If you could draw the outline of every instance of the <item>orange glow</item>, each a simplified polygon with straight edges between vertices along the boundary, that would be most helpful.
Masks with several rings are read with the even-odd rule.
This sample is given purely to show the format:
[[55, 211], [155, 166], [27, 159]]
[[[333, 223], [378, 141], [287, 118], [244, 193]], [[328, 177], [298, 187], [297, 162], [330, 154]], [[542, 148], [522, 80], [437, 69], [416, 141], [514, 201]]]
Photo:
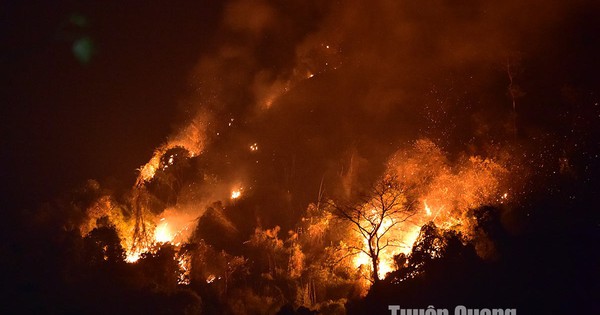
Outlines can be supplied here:
[[174, 236], [169, 227], [167, 222], [162, 219], [161, 218], [161, 223], [157, 226], [154, 232], [154, 240], [159, 243], [167, 243], [172, 241], [174, 237]]
[[426, 212], [427, 217], [428, 216], [431, 216], [432, 214], [431, 208], [428, 205], [426, 200], [424, 200], [424, 208]]
[[119, 231], [123, 246], [126, 250], [126, 257], [125, 261], [129, 263], [134, 263], [139, 260], [142, 254], [147, 253], [153, 253], [157, 250], [157, 246], [167, 243], [177, 247], [186, 242], [190, 236], [195, 222], [195, 217], [173, 208], [168, 208], [163, 213], [163, 217], [159, 219], [155, 219], [149, 216], [148, 221], [158, 220], [158, 224], [154, 225], [148, 222], [146, 224], [146, 229], [151, 231], [151, 238], [145, 242], [136, 244], [136, 246], [133, 246], [133, 227], [123, 232]]
[[231, 192], [231, 194], [230, 198], [233, 200], [240, 198], [242, 194], [241, 191], [241, 189], [236, 189]]
[[[199, 155], [206, 145], [206, 128], [208, 125], [209, 115], [205, 113], [199, 113], [196, 118], [172, 137], [165, 143], [157, 148], [148, 162], [139, 168], [139, 174], [136, 182], [136, 186], [140, 187], [153, 178], [160, 166], [161, 157], [169, 150], [178, 147], [184, 148], [189, 152], [191, 157]], [[169, 158], [169, 165], [172, 165], [173, 159]]]
[[216, 276], [212, 274], [208, 276], [206, 280], [206, 283], [211, 283], [215, 281], [216, 280]]
[[[417, 187], [411, 192], [415, 202], [415, 214], [406, 219], [397, 221], [393, 218], [385, 217], [379, 222], [377, 210], [370, 203], [367, 209], [371, 209], [362, 220], [381, 225], [377, 235], [382, 244], [391, 244], [380, 251], [378, 259], [378, 275], [381, 280], [395, 269], [395, 256], [401, 253], [409, 255], [423, 225], [433, 221], [438, 228], [460, 232], [467, 239], [473, 237], [472, 226], [474, 222], [469, 210], [485, 204], [498, 204], [508, 200], [510, 191], [503, 180], [507, 171], [501, 164], [492, 159], [476, 156], [464, 157], [451, 165], [443, 152], [429, 140], [420, 140], [410, 149], [397, 152], [388, 162], [386, 174], [390, 174], [409, 187]], [[188, 214], [179, 206], [166, 209], [158, 216], [147, 210], [141, 211], [143, 218], [142, 223], [136, 223], [136, 217], [127, 214], [128, 209], [120, 209], [110, 196], [99, 198], [88, 210], [89, 221], [80, 226], [81, 235], [86, 235], [95, 227], [98, 218], [107, 217], [114, 226], [126, 251], [126, 262], [135, 263], [146, 253], [155, 253], [161, 245], [169, 243], [180, 250], [182, 244], [188, 241], [199, 213], [191, 211], [194, 215]], [[149, 162], [141, 168], [137, 183], [134, 189], [143, 197], [146, 183], [152, 179], [156, 172], [176, 163], [177, 159], [172, 156], [164, 156], [165, 151], [177, 142], [172, 142], [157, 149]], [[356, 254], [345, 260], [349, 265], [364, 271], [369, 270], [372, 261], [368, 254], [369, 250], [369, 243], [357, 230], [346, 236], [348, 242]], [[188, 284], [191, 262], [189, 255], [178, 253], [175, 258], [179, 267], [178, 276], [178, 284]], [[235, 200], [242, 198], [244, 187], [238, 182], [228, 187], [230, 192], [223, 197]], [[134, 233], [137, 224], [141, 224], [146, 237], [134, 241]], [[321, 235], [326, 228], [318, 225], [313, 225], [307, 231], [316, 236]], [[249, 144], [250, 151], [258, 151], [258, 143]], [[208, 283], [216, 280], [214, 276], [206, 279]], [[324, 225], [329, 224], [329, 219], [324, 219]], [[408, 201], [404, 195], [403, 203]]]
[[139, 168], [139, 173], [136, 185], [141, 185], [146, 182], [152, 179], [155, 175], [156, 171], [159, 167], [160, 162], [160, 158], [164, 152], [157, 150], [153, 155], [149, 162]]
[[179, 254], [175, 259], [177, 260], [179, 269], [179, 273], [177, 282], [180, 284], [189, 285], [190, 283], [191, 262], [191, 258], [189, 255], [185, 254]]
[[[473, 236], [472, 230], [473, 220], [467, 215], [469, 210], [488, 204], [498, 204], [508, 199], [504, 178], [508, 171], [500, 164], [492, 159], [475, 156], [465, 158], [454, 165], [450, 165], [443, 153], [435, 144], [428, 140], [418, 140], [412, 149], [396, 153], [390, 160], [387, 173], [394, 174], [403, 181], [416, 187], [423, 205], [410, 219], [393, 226], [381, 240], [384, 244], [387, 240], [397, 242], [396, 246], [390, 246], [381, 251], [379, 255], [379, 277], [383, 278], [386, 273], [394, 270], [394, 256], [401, 253], [409, 254], [415, 241], [418, 237], [422, 226], [432, 220], [439, 229], [449, 229], [461, 232], [464, 237], [469, 238]], [[371, 259], [366, 253], [360, 252], [353, 257], [352, 265], [357, 268], [363, 265], [371, 265]], [[362, 250], [368, 253], [368, 242], [355, 230], [353, 237], [360, 240]], [[382, 230], [390, 226], [391, 222], [383, 221]], [[423, 182], [424, 177], [429, 180]]]
[[139, 252], [127, 252], [126, 255], [125, 261], [128, 263], [134, 263], [138, 261], [141, 255]]

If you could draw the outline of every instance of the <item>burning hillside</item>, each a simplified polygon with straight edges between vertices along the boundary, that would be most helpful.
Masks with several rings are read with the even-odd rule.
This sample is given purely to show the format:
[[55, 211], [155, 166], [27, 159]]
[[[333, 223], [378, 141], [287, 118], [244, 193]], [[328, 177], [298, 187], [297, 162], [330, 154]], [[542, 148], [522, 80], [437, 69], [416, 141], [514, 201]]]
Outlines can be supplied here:
[[[125, 63], [140, 59], [139, 76], [157, 72], [156, 84], [149, 86], [116, 76], [113, 65], [107, 78], [76, 88], [75, 102], [89, 101], [125, 117], [121, 125], [70, 107], [64, 117], [80, 127], [52, 125], [66, 134], [96, 135], [98, 141], [88, 144], [54, 141], [52, 154], [40, 154], [43, 166], [32, 166], [31, 177], [68, 191], [32, 211], [16, 212], [9, 245], [4, 245], [16, 290], [12, 307], [30, 298], [37, 301], [24, 311], [58, 313], [302, 314], [389, 313], [397, 305], [416, 308], [493, 307], [532, 313], [549, 296], [557, 299], [563, 287], [588, 280], [588, 270], [598, 259], [581, 257], [598, 238], [595, 190], [598, 186], [598, 125], [600, 113], [595, 43], [588, 24], [595, 25], [593, 1], [507, 1], [470, 1], [460, 4], [441, 1], [355, 1], [323, 3], [299, 1], [236, 0], [189, 6], [175, 14], [183, 20], [162, 21], [153, 10], [139, 14], [160, 27], [155, 29], [144, 23], [130, 30], [124, 18], [120, 27], [131, 36], [150, 28], [157, 39], [175, 41], [165, 54], [153, 45], [135, 58], [128, 54]], [[73, 42], [73, 53], [92, 78], [110, 63], [111, 50], [124, 43], [114, 36], [112, 9], [89, 6], [99, 26], [78, 12], [68, 16], [55, 37]], [[589, 308], [594, 295], [587, 281], [559, 309], [564, 312], [577, 303]], [[23, 185], [23, 194], [41, 185], [8, 174], [13, 186]], [[151, 100], [171, 85], [174, 94]], [[176, 65], [185, 79], [170, 80]], [[18, 131], [25, 138], [44, 129]], [[103, 92], [118, 98], [114, 109]], [[65, 96], [48, 99], [59, 104]], [[127, 141], [127, 132], [140, 134]], [[31, 100], [45, 104], [45, 96]], [[42, 110], [36, 120], [49, 116]], [[20, 199], [15, 209], [26, 207]]]
[[[346, 251], [345, 256], [352, 262], [348, 268], [378, 268], [377, 280], [394, 270], [394, 257], [400, 253], [409, 254], [422, 226], [430, 222], [442, 229], [460, 232], [468, 242], [472, 237], [474, 222], [468, 211], [486, 205], [500, 205], [509, 201], [508, 193], [511, 189], [507, 182], [509, 172], [506, 165], [509, 161], [496, 162], [492, 157], [484, 158], [477, 156], [459, 157], [455, 166], [451, 165], [443, 151], [430, 140], [420, 139], [408, 148], [399, 151], [392, 155], [384, 174], [374, 185], [378, 188], [373, 191], [359, 192], [360, 197], [348, 196], [339, 202], [344, 203], [352, 199], [351, 209], [344, 209], [336, 204], [335, 197], [324, 195], [324, 176], [318, 199], [307, 206], [316, 208], [315, 216], [330, 216], [330, 220], [319, 228], [324, 233], [331, 228], [329, 224], [354, 224], [347, 233], [332, 241], [337, 243], [333, 248], [337, 251]], [[237, 179], [213, 175], [203, 197], [189, 196], [189, 190], [180, 191], [181, 187], [197, 186], [192, 195], [201, 194], [201, 179], [193, 177], [185, 178], [177, 177], [182, 171], [177, 169], [185, 166], [187, 172], [191, 171], [196, 158], [179, 146], [179, 151], [168, 150], [161, 156], [153, 157], [150, 162], [141, 168], [140, 177], [132, 189], [130, 202], [116, 205], [109, 195], [101, 196], [87, 211], [87, 216], [80, 228], [83, 238], [100, 224], [114, 226], [126, 252], [126, 262], [135, 263], [142, 255], [154, 253], [163, 244], [168, 243], [178, 248], [191, 242], [193, 231], [204, 229], [199, 223], [207, 214], [206, 209], [209, 204], [219, 204], [214, 224], [218, 224], [230, 231], [237, 231], [248, 227], [236, 225], [232, 222], [240, 209], [235, 203], [246, 198], [242, 193], [244, 185], [230, 185]], [[376, 238], [382, 250], [374, 257], [369, 245], [371, 235]], [[154, 174], [149, 179], [142, 170], [152, 168], [155, 160], [159, 161], [156, 165]], [[329, 179], [342, 183], [349, 173]], [[480, 256], [490, 255], [485, 248], [480, 250]], [[186, 272], [189, 267], [181, 261], [182, 272]], [[290, 230], [292, 238], [298, 237], [297, 233]], [[168, 183], [161, 182], [162, 178], [169, 178]], [[350, 245], [356, 238], [359, 245]]]

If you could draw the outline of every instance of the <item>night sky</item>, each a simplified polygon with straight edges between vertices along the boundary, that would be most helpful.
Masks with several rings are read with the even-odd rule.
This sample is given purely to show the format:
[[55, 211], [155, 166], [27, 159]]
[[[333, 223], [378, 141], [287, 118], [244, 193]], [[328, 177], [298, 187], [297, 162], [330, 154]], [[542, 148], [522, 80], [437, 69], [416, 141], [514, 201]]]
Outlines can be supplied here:
[[[2, 108], [3, 164], [7, 166], [2, 177], [9, 204], [32, 207], [90, 178], [117, 178], [129, 184], [136, 177], [135, 170], [166, 137], [182, 114], [181, 100], [190, 87], [188, 78], [200, 54], [210, 48], [216, 25], [220, 16], [220, 5], [206, 1], [169, 6], [164, 1], [145, 6], [134, 4], [108, 4], [92, 1], [50, 3], [33, 1], [5, 3], [3, 22], [4, 45], [2, 58], [5, 95]], [[87, 36], [93, 43], [90, 61], [80, 62], [73, 51], [74, 43]], [[85, 20], [85, 26], [79, 26], [70, 21], [75, 16]]]

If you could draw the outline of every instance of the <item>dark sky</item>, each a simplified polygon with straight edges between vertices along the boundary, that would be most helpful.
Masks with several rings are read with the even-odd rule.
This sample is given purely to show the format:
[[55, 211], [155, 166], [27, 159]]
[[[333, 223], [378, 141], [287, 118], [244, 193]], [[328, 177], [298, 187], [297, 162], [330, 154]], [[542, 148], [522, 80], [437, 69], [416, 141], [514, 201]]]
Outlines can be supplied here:
[[[2, 180], [5, 194], [12, 203], [18, 203], [20, 207], [32, 206], [80, 183], [87, 178], [118, 178], [129, 185], [135, 176], [135, 169], [149, 157], [154, 148], [166, 138], [181, 113], [180, 102], [188, 87], [188, 77], [200, 54], [209, 48], [221, 9], [216, 1], [191, 1], [173, 6], [167, 1], [157, 1], [147, 4], [114, 2], [110, 5], [103, 1], [11, 1], [2, 8], [3, 53], [1, 61], [4, 80], [2, 114]], [[71, 49], [76, 40], [88, 36], [96, 47], [89, 63], [79, 62]], [[80, 27], [70, 20], [74, 17], [84, 18], [86, 24]]]

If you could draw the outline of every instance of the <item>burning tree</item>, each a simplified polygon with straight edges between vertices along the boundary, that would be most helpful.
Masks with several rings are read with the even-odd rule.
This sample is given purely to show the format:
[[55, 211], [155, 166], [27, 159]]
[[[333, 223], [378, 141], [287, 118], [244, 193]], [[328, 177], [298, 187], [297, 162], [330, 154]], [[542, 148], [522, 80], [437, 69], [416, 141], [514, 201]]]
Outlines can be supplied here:
[[371, 267], [370, 281], [375, 285], [381, 280], [380, 267], [381, 253], [389, 247], [401, 247], [401, 239], [394, 236], [398, 233], [392, 231], [399, 228], [399, 224], [407, 222], [417, 212], [413, 205], [415, 201], [410, 201], [407, 194], [407, 187], [399, 182], [396, 176], [387, 175], [373, 185], [367, 194], [357, 202], [345, 205], [334, 205], [335, 213], [339, 218], [350, 223], [353, 229], [360, 237], [360, 244], [348, 245], [348, 253], [345, 257], [354, 256], [363, 254], [367, 256]]

